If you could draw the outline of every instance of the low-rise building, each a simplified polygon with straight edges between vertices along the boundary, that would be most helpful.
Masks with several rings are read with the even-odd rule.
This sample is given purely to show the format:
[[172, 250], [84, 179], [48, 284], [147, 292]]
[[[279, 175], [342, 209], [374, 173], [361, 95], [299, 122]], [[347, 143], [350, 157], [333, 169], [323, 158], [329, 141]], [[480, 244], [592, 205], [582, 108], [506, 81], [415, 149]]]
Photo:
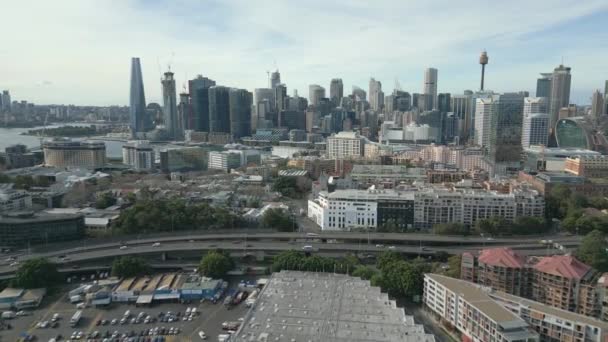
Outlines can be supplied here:
[[70, 214], [58, 215], [54, 215], [42, 213], [22, 212], [14, 212], [12, 213], [6, 213], [0, 216], [0, 241], [3, 245], [14, 246], [23, 246], [29, 244], [47, 243], [80, 239], [84, 236], [85, 228], [83, 215], [74, 215]]
[[104, 142], [72, 141], [68, 139], [57, 139], [52, 141], [48, 141], [43, 144], [45, 165], [62, 168], [79, 168], [96, 169], [104, 166], [106, 162], [106, 147]]
[[602, 155], [596, 155], [592, 156], [579, 156], [566, 158], [565, 162], [564, 171], [571, 173], [575, 175], [590, 178], [597, 178], [608, 177], [608, 156]]
[[214, 151], [209, 153], [208, 169], [221, 170], [226, 172], [232, 169], [236, 169], [242, 166], [241, 161], [241, 155], [237, 153], [230, 151], [224, 151], [220, 152]]
[[160, 155], [161, 171], [167, 173], [178, 171], [196, 171], [205, 170], [207, 167], [207, 162], [208, 152], [204, 149], [200, 147], [177, 147], [161, 150]]
[[7, 212], [11, 212], [28, 210], [32, 208], [32, 197], [27, 191], [14, 189], [12, 187], [10, 184], [0, 184], [0, 213]]
[[38, 307], [46, 294], [46, 289], [42, 288], [36, 289], [30, 289], [12, 288], [8, 287], [0, 292], [0, 309], [7, 310], [11, 309], [18, 310], [36, 308]]

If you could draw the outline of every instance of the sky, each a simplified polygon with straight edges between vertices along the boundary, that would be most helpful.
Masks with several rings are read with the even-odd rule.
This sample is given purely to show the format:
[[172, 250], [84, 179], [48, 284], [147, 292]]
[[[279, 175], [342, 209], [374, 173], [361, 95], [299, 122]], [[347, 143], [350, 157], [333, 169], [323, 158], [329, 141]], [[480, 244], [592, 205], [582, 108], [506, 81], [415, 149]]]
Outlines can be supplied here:
[[328, 90], [331, 78], [342, 78], [347, 95], [355, 84], [367, 90], [370, 77], [381, 80], [385, 94], [392, 92], [397, 80], [404, 91], [422, 92], [424, 69], [432, 66], [439, 70], [438, 91], [459, 94], [465, 89], [478, 90], [480, 76], [479, 53], [486, 48], [490, 59], [486, 71], [486, 88], [501, 92], [527, 90], [534, 94], [538, 73], [551, 71], [562, 62], [572, 68], [572, 103], [588, 104], [593, 90], [603, 88], [608, 76], [608, 0], [511, 0], [507, 1], [459, 0], [148, 0], [0, 0], [2, 10], [0, 56], [0, 89], [9, 89], [13, 99], [45, 104], [106, 105], [129, 105], [130, 57], [141, 57], [146, 102], [161, 102], [160, 76], [170, 65], [181, 91], [190, 79], [200, 74], [215, 80], [218, 84], [251, 90], [268, 86], [267, 72], [278, 68], [290, 95], [296, 88], [301, 96], [308, 96], [308, 84], [320, 84]]

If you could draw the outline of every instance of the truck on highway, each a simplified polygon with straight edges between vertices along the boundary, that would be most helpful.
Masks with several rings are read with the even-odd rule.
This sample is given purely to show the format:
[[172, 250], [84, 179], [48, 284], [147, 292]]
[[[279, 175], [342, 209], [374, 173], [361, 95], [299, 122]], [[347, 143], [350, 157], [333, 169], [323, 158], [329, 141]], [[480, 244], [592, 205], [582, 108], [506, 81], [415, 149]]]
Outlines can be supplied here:
[[82, 317], [83, 311], [81, 310], [77, 310], [74, 314], [70, 320], [70, 326], [72, 327], [76, 327], [80, 321]]
[[83, 301], [83, 296], [81, 295], [75, 295], [70, 297], [70, 303], [74, 304], [79, 303]]

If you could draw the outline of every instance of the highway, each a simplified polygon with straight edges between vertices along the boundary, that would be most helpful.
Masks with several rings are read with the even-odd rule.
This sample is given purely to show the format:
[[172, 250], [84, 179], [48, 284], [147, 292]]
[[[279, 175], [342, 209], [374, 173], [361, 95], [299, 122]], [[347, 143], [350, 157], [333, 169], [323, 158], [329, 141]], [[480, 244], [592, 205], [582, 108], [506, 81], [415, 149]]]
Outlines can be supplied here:
[[[541, 244], [538, 237], [508, 239], [504, 238], [491, 239], [479, 237], [459, 237], [422, 234], [340, 233], [326, 233], [310, 235], [303, 233], [228, 233], [224, 234], [203, 234], [127, 240], [118, 242], [96, 244], [91, 242], [86, 246], [62, 249], [47, 248], [51, 252], [13, 254], [18, 263], [34, 257], [45, 257], [59, 264], [62, 269], [76, 269], [89, 265], [108, 266], [113, 258], [126, 255], [141, 255], [156, 263], [169, 263], [174, 264], [187, 261], [190, 263], [204, 251], [212, 249], [221, 249], [229, 251], [235, 255], [269, 256], [290, 249], [301, 250], [304, 245], [312, 246], [315, 253], [331, 256], [340, 256], [349, 253], [357, 253], [361, 255], [375, 254], [388, 249], [410, 256], [430, 256], [440, 251], [452, 254], [457, 254], [468, 251], [472, 252], [492, 246], [508, 246], [526, 255], [543, 255], [549, 253], [567, 252], [578, 245], [580, 238], [571, 236], [552, 236], [551, 241], [563, 246], [563, 250], [554, 249], [550, 246]], [[0, 277], [10, 277], [18, 266], [9, 266], [15, 260], [9, 260], [9, 255], [3, 255], [0, 261]]]

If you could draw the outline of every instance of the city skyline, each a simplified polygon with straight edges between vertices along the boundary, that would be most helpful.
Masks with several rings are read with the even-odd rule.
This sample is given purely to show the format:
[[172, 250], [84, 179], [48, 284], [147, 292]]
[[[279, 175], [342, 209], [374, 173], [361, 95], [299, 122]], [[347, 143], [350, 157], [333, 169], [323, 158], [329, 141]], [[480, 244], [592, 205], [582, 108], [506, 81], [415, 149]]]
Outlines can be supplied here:
[[[396, 78], [409, 93], [422, 92], [423, 70], [432, 67], [439, 69], [439, 93], [460, 94], [464, 89], [478, 90], [480, 76], [478, 56], [486, 48], [492, 62], [487, 66], [485, 88], [499, 92], [529, 90], [533, 95], [539, 73], [551, 70], [562, 62], [572, 68], [572, 102], [589, 105], [592, 92], [603, 87], [608, 68], [602, 61], [608, 49], [596, 43], [603, 38], [597, 27], [608, 18], [608, 5], [603, 1], [556, 1], [520, 2], [491, 5], [499, 17], [487, 15], [488, 8], [473, 1], [458, 5], [387, 1], [371, 4], [363, 2], [341, 1], [317, 7], [319, 1], [275, 3], [271, 6], [245, 5], [230, 1], [212, 2], [155, 0], [151, 1], [108, 1], [92, 5], [77, 1], [67, 1], [55, 4], [32, 1], [10, 3], [14, 14], [0, 24], [3, 33], [27, 20], [19, 13], [28, 13], [27, 21], [34, 25], [14, 35], [6, 34], [4, 48], [0, 48], [2, 89], [10, 89], [12, 97], [43, 104], [56, 103], [91, 105], [128, 104], [129, 62], [130, 57], [140, 57], [148, 102], [162, 103], [160, 77], [170, 63], [180, 90], [199, 73], [216, 80], [218, 84], [253, 90], [268, 86], [267, 71], [279, 69], [290, 94], [295, 88], [306, 98], [309, 84], [318, 84], [329, 90], [331, 78], [343, 78], [345, 94], [355, 85], [365, 89], [371, 77], [384, 83], [385, 94], [391, 93]], [[417, 18], [407, 21], [400, 20], [402, 9], [416, 10]], [[343, 17], [337, 27], [331, 14], [340, 13]], [[33, 3], [40, 11], [26, 11]], [[338, 49], [341, 53], [327, 53]], [[391, 52], [379, 54], [374, 51]]]

